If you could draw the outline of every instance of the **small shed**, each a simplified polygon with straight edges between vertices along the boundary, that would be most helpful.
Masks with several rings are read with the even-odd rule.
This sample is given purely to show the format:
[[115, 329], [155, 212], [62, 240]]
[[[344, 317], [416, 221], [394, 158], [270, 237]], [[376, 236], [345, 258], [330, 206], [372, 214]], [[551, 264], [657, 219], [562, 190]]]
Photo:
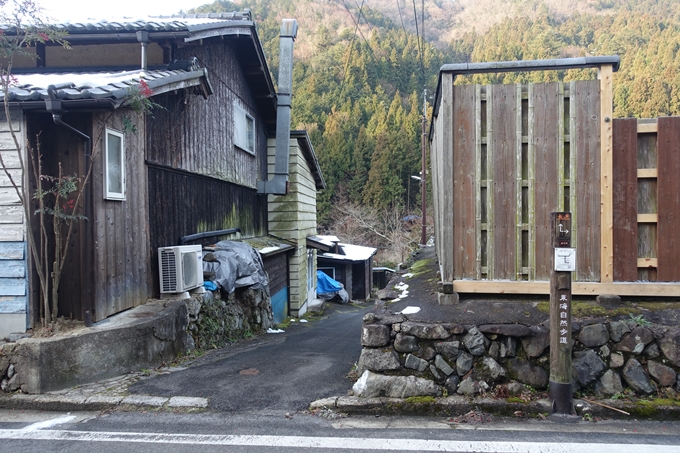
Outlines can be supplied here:
[[[341, 243], [337, 242], [337, 252], [327, 252], [319, 254], [317, 260], [318, 269], [330, 276], [344, 285], [351, 299], [360, 300], [365, 300], [370, 298], [371, 290], [373, 285], [372, 264], [372, 258], [377, 252], [376, 248]], [[328, 237], [321, 236], [322, 240]]]

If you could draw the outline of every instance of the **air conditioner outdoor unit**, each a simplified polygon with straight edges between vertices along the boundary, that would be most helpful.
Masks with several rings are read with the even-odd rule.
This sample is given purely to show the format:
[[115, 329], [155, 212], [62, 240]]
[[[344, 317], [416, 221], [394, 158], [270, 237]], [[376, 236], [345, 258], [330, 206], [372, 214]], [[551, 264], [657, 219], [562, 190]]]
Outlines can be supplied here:
[[161, 294], [170, 293], [181, 293], [201, 286], [203, 282], [202, 249], [201, 245], [185, 245], [181, 246], [162, 247], [158, 249]]

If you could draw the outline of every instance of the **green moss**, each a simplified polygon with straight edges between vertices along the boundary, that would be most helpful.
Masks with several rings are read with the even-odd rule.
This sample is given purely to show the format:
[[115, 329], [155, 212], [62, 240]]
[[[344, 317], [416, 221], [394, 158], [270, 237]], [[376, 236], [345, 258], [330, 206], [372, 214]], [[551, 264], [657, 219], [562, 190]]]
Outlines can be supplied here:
[[431, 261], [430, 259], [422, 259], [424, 260], [419, 260], [413, 263], [409, 270], [412, 274], [416, 275], [423, 274], [431, 270], [432, 270]]
[[526, 401], [518, 397], [509, 397], [505, 400], [509, 403], [522, 403], [522, 404], [526, 403]]
[[649, 407], [672, 406], [680, 406], [680, 400], [676, 400], [665, 398], [657, 398], [650, 400], [642, 400], [638, 403], [643, 406]]
[[[572, 315], [575, 317], [605, 317], [609, 316], [634, 315], [641, 313], [641, 309], [631, 304], [626, 304], [614, 309], [609, 309], [600, 305], [595, 302], [583, 301], [572, 301]], [[539, 302], [536, 307], [536, 309], [544, 313], [550, 313], [550, 302]]]
[[642, 309], [653, 311], [659, 311], [667, 309], [680, 309], [680, 302], [643, 302], [635, 304]]
[[436, 401], [434, 397], [430, 396], [414, 396], [406, 398], [405, 402], [409, 404], [431, 404], [435, 402]]

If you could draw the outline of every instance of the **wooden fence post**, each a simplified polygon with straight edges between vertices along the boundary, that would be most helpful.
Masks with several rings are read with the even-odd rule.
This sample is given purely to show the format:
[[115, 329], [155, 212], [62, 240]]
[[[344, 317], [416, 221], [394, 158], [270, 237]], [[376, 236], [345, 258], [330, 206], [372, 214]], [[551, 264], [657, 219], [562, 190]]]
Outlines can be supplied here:
[[554, 421], [564, 421], [575, 422], [581, 419], [575, 413], [572, 398], [572, 346], [571, 323], [571, 274], [575, 269], [576, 254], [575, 249], [571, 248], [571, 212], [552, 212], [550, 217], [553, 254], [553, 268], [551, 272], [550, 291], [550, 369], [549, 398], [552, 404], [550, 419]]

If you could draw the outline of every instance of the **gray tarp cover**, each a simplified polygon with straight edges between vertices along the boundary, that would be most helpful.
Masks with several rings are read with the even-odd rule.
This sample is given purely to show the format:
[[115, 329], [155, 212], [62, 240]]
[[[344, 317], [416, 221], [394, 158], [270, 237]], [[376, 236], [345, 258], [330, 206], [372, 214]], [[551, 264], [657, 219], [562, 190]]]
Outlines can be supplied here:
[[268, 277], [264, 270], [264, 266], [259, 253], [250, 245], [242, 242], [232, 241], [220, 241], [215, 245], [216, 249], [213, 253], [217, 261], [213, 262], [203, 261], [203, 271], [215, 273], [215, 283], [228, 293], [232, 293], [236, 288], [249, 286], [257, 290], [268, 287]]

